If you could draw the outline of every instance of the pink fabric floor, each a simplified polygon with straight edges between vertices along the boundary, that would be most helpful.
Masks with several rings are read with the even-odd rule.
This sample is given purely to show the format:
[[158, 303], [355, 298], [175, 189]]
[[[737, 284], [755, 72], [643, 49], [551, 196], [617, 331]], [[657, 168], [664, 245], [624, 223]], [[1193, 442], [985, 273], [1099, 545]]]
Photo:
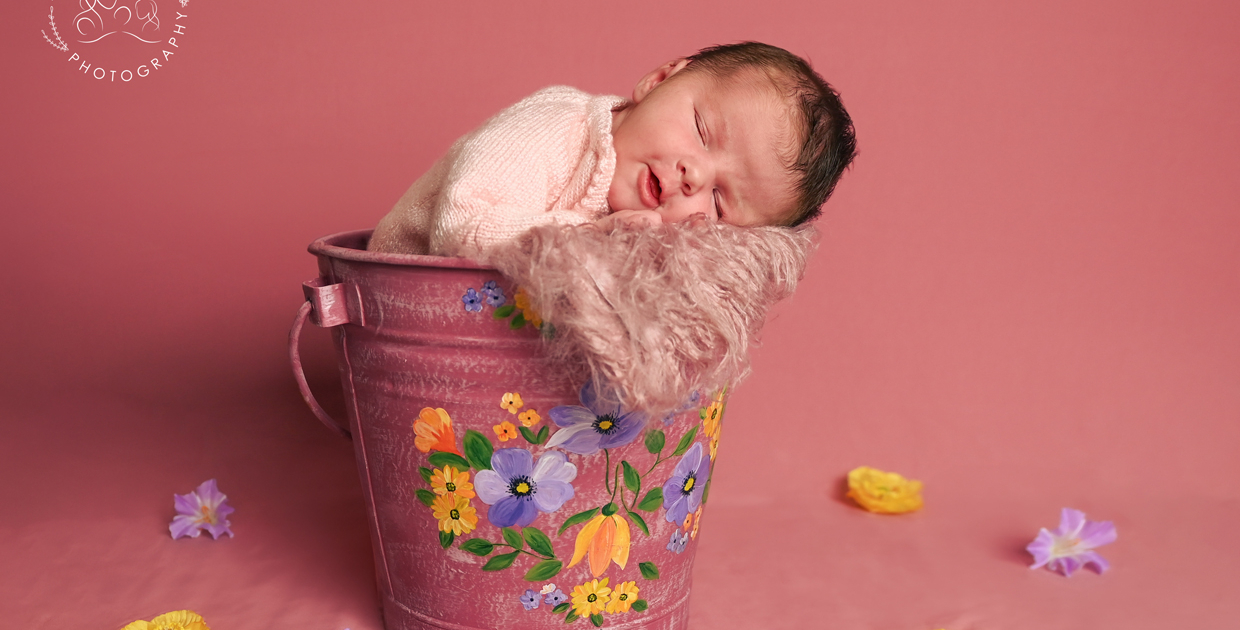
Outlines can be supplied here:
[[[156, 74], [131, 82], [97, 80], [40, 37], [49, 13], [40, 2], [13, 8], [0, 33], [0, 199], [6, 232], [0, 371], [0, 628], [114, 628], [170, 610], [196, 609], [214, 629], [380, 630], [368, 537], [351, 446], [316, 423], [297, 395], [284, 358], [285, 335], [316, 266], [304, 248], [315, 236], [371, 226], [452, 141], [497, 110], [550, 83], [624, 95], [649, 68], [708, 44], [758, 38], [808, 56], [842, 94], [857, 123], [861, 154], [819, 223], [824, 241], [797, 296], [777, 309], [755, 358], [755, 373], [733, 396], [699, 544], [691, 629], [986, 630], [1232, 628], [1240, 617], [1240, 323], [1240, 4], [1220, 2], [866, 3], [639, 2], [616, 8], [579, 3], [274, 3], [158, 1], [169, 29], [179, 8], [190, 17], [175, 53]], [[1117, 525], [1119, 540], [1100, 550], [1114, 567], [1107, 574], [1030, 571], [1023, 547], [1067, 505]], [[905, 516], [868, 515], [842, 499], [842, 479], [858, 464], [894, 470], [925, 482], [926, 508]], [[235, 507], [233, 540], [171, 540], [172, 497], [214, 477]], [[314, 387], [329, 398], [338, 390], [327, 335], [317, 331], [304, 347]], [[53, 1], [62, 36], [78, 7]]]

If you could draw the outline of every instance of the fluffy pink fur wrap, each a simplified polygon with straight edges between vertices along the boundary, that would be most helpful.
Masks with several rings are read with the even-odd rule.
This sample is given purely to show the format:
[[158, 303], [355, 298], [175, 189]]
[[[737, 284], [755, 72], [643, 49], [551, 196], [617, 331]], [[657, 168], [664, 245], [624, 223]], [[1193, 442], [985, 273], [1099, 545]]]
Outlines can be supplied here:
[[553, 324], [555, 332], [547, 344], [552, 359], [586, 368], [594, 379], [611, 384], [624, 406], [656, 414], [683, 407], [691, 392], [712, 393], [742, 380], [749, 372], [748, 352], [756, 342], [768, 308], [793, 292], [818, 241], [814, 228], [738, 227], [700, 220], [655, 228], [619, 226], [608, 232], [593, 225], [536, 227], [517, 240], [489, 251], [485, 260], [526, 290], [543, 319]]

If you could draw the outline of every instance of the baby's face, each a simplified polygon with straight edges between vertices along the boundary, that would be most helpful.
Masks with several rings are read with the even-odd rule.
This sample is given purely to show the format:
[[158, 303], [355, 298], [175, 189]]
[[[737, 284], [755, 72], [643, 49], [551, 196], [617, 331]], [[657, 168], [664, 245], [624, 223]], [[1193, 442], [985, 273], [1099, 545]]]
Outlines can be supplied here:
[[611, 210], [652, 210], [660, 214], [663, 222], [681, 222], [696, 213], [737, 226], [776, 225], [791, 213], [795, 199], [795, 181], [782, 156], [792, 153], [796, 136], [791, 123], [789, 105], [781, 98], [765, 76], [755, 70], [742, 70], [722, 79], [705, 72], [678, 73], [684, 68], [685, 59], [664, 65], [645, 77], [634, 91], [634, 104], [614, 114], [613, 123], [616, 169], [607, 197]]

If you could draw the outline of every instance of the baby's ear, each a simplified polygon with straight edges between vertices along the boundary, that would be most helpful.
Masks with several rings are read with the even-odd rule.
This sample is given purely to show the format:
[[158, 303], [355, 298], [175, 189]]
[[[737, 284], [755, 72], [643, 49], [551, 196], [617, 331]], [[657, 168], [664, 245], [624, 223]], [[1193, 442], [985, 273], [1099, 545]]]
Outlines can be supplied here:
[[690, 60], [686, 58], [679, 58], [670, 61], [660, 66], [643, 77], [634, 89], [633, 99], [635, 103], [641, 102], [655, 87], [681, 70], [689, 64]]

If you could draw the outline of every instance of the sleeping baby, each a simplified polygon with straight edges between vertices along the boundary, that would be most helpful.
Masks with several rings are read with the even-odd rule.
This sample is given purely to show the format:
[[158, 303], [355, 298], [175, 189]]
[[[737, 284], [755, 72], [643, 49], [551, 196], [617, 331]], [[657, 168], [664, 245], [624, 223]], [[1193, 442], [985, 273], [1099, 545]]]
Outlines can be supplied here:
[[538, 226], [595, 223], [606, 230], [618, 226], [676, 224], [694, 216], [735, 226], [796, 226], [815, 217], [855, 153], [852, 123], [836, 92], [802, 59], [778, 47], [749, 42], [708, 48], [660, 66], [637, 82], [631, 101], [614, 96], [593, 96], [569, 87], [547, 87], [503, 111], [461, 139], [412, 186], [376, 228], [368, 248], [373, 251], [487, 258], [492, 249], [514, 240]]

